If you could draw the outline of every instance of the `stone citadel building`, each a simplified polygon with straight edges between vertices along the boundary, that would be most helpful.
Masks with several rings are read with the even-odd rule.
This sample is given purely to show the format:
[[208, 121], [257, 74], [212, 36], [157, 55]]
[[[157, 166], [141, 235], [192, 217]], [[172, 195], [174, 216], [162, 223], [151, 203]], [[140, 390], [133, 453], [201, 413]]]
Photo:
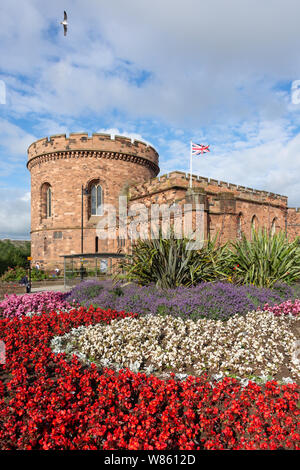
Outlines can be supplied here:
[[287, 197], [281, 195], [193, 175], [192, 191], [189, 187], [189, 175], [176, 171], [159, 177], [159, 156], [155, 149], [143, 142], [120, 136], [113, 138], [107, 134], [93, 134], [90, 138], [87, 133], [71, 133], [68, 138], [62, 134], [40, 139], [29, 146], [27, 166], [31, 174], [31, 238], [33, 263], [39, 262], [44, 269], [62, 268], [62, 255], [86, 253], [116, 253], [128, 250], [131, 242], [118, 236], [113, 239], [102, 240], [97, 236], [96, 227], [98, 223], [104, 216], [101, 206], [111, 204], [118, 209], [120, 195], [127, 196], [128, 208], [137, 203], [150, 204], [170, 204], [201, 203], [204, 207], [204, 236], [208, 238], [218, 234], [220, 244], [240, 237], [242, 232], [251, 238], [251, 227], [266, 227], [271, 231], [284, 230], [291, 239], [300, 234], [300, 210], [288, 207]]

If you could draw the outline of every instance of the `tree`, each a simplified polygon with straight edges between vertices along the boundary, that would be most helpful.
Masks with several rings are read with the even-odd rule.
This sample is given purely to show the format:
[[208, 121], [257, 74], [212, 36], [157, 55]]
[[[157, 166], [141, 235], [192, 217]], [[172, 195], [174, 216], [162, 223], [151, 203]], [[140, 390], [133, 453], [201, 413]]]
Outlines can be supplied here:
[[27, 263], [28, 263], [27, 258], [30, 254], [30, 242], [22, 242], [24, 243], [13, 242], [9, 240], [0, 240], [0, 275], [2, 275], [9, 267], [13, 268], [17, 267], [26, 267]]

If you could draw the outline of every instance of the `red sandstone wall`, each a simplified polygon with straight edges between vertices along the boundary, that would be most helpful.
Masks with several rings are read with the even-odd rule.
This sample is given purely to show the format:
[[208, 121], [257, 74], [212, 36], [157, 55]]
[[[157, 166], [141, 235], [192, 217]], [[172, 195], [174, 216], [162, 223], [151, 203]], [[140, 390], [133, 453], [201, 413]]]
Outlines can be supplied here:
[[298, 236], [300, 236], [300, 208], [288, 208], [287, 223], [287, 233], [290, 239], [293, 240]]
[[[257, 227], [271, 229], [272, 223], [275, 218], [276, 230], [285, 230], [287, 206], [287, 197], [253, 189], [201, 177], [193, 177], [193, 188], [197, 191], [202, 190], [206, 195], [207, 215], [206, 226], [211, 238], [217, 234], [220, 243], [236, 239], [238, 215], [241, 214], [242, 230], [249, 239], [251, 235], [251, 222], [254, 215], [257, 219]], [[187, 202], [186, 196], [190, 178], [184, 173], [178, 172], [171, 173], [130, 187], [130, 198], [131, 202], [140, 201], [146, 201], [159, 204], [177, 202], [183, 204]]]

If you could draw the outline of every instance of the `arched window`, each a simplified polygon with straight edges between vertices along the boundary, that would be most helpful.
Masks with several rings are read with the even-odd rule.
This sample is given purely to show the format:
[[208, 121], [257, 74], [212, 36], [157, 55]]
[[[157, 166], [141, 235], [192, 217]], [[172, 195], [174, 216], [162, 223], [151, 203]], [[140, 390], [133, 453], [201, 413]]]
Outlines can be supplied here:
[[255, 231], [257, 231], [258, 225], [258, 220], [256, 216], [255, 215], [252, 217], [251, 224], [251, 240], [252, 238], [252, 233], [253, 229]]
[[102, 189], [101, 185], [97, 184], [93, 184], [91, 187], [91, 215], [102, 215], [102, 208], [103, 200]]
[[241, 212], [238, 216], [237, 221], [237, 238], [240, 239], [242, 238], [242, 214]]
[[52, 194], [52, 189], [50, 184], [48, 183], [44, 183], [41, 188], [41, 214], [42, 218], [49, 218], [51, 217], [53, 213]]
[[272, 222], [271, 227], [271, 236], [274, 236], [276, 232], [276, 224], [277, 218], [275, 217]]

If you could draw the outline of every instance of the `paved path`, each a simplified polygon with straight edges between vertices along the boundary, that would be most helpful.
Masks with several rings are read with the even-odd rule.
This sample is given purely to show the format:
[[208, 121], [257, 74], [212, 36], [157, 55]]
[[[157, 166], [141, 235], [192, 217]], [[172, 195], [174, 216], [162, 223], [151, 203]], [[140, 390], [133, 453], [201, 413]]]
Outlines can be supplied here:
[[70, 290], [70, 287], [66, 287], [66, 289], [65, 289], [63, 284], [61, 285], [50, 286], [38, 287], [33, 287], [31, 290], [32, 293], [36, 292], [49, 291], [55, 291], [66, 292]]

